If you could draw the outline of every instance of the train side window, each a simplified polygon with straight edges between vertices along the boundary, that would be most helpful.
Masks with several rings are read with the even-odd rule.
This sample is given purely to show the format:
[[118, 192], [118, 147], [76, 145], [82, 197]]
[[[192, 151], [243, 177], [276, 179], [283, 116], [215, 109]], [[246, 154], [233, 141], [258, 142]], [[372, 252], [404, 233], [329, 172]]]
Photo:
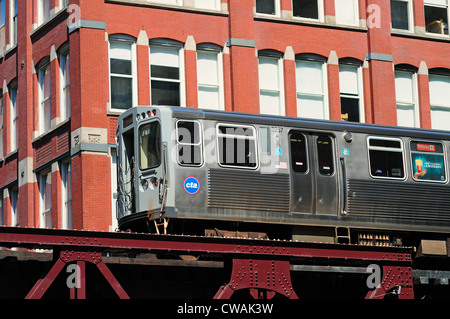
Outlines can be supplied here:
[[404, 169], [403, 150], [403, 145], [401, 139], [389, 138], [380, 138], [370, 137], [368, 142], [369, 152], [370, 173], [374, 177], [379, 177], [401, 179], [405, 177]]
[[199, 121], [178, 120], [176, 126], [177, 132], [178, 154], [178, 162], [180, 165], [199, 166], [202, 164], [202, 156], [201, 133], [201, 129]]
[[292, 133], [290, 136], [291, 160], [292, 168], [295, 172], [306, 173], [308, 169], [307, 156], [306, 142], [306, 138], [303, 134], [299, 133]]
[[443, 145], [440, 143], [435, 143], [412, 141], [411, 144], [411, 158], [413, 179], [418, 181], [441, 182], [445, 182], [446, 178], [444, 152]]
[[257, 168], [257, 162], [256, 133], [254, 127], [237, 125], [219, 124], [217, 127], [217, 131], [219, 163], [222, 166], [250, 168]]
[[334, 172], [333, 155], [333, 148], [332, 141], [330, 137], [325, 135], [320, 135], [317, 139], [317, 149], [318, 155], [319, 171], [321, 175], [331, 176]]

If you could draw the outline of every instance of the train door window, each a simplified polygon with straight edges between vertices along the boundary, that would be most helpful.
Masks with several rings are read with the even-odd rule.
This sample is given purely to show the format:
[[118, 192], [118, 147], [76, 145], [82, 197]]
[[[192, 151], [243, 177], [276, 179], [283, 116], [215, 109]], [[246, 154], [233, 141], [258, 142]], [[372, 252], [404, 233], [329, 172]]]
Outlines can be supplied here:
[[322, 175], [330, 176], [334, 174], [333, 152], [333, 148], [332, 141], [330, 137], [325, 135], [321, 135], [317, 137], [317, 149], [319, 169], [319, 173]]
[[177, 132], [178, 154], [178, 162], [180, 165], [199, 166], [202, 164], [202, 156], [201, 133], [201, 127], [199, 122], [195, 121], [179, 120], [176, 125]]
[[307, 156], [306, 142], [306, 138], [303, 134], [299, 133], [292, 133], [290, 136], [291, 160], [292, 164], [292, 168], [295, 172], [306, 173], [308, 169]]
[[370, 137], [368, 141], [370, 172], [372, 177], [403, 179], [405, 176], [403, 154], [403, 144], [400, 139], [392, 138], [386, 138]]
[[140, 166], [141, 170], [145, 170], [150, 168], [154, 168], [160, 165], [161, 159], [161, 147], [160, 124], [157, 120], [143, 125], [139, 128], [139, 132]]
[[443, 145], [439, 143], [434, 143], [411, 141], [411, 152], [412, 172], [414, 180], [436, 182], [445, 182], [446, 180], [445, 163]]
[[257, 163], [256, 132], [254, 127], [249, 126], [222, 124], [218, 124], [217, 129], [219, 165], [223, 166], [249, 168], [257, 168]]

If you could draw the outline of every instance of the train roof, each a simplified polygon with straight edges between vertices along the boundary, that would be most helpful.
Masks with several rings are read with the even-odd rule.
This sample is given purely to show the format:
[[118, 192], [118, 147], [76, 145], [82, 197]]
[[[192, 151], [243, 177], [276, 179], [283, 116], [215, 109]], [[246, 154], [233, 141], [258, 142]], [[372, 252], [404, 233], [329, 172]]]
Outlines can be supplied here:
[[212, 110], [205, 109], [169, 106], [156, 106], [156, 108], [168, 108], [172, 110], [173, 117], [178, 118], [179, 117], [193, 119], [204, 119], [230, 122], [276, 126], [283, 126], [296, 127], [306, 129], [334, 131], [346, 131], [354, 133], [379, 134], [379, 135], [398, 136], [444, 140], [450, 140], [450, 131], [393, 126], [363, 123], [326, 120], [308, 119], [304, 118], [248, 113]]

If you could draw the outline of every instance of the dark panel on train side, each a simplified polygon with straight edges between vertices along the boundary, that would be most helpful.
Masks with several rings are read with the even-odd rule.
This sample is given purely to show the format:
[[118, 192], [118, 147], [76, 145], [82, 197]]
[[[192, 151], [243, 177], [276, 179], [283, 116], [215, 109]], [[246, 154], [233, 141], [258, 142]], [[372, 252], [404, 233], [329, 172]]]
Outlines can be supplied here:
[[407, 223], [413, 222], [417, 224], [428, 225], [432, 224], [437, 225], [450, 224], [450, 188], [441, 185], [423, 184], [413, 184], [401, 182], [365, 180], [348, 179], [348, 216], [373, 218], [384, 220], [388, 223], [391, 221], [397, 223], [403, 221]]

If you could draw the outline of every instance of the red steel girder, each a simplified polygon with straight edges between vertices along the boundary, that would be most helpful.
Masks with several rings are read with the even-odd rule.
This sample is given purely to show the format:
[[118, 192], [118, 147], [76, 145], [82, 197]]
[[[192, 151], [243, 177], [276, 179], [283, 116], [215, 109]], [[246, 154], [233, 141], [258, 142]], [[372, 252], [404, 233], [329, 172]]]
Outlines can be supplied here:
[[234, 292], [240, 290], [249, 289], [252, 296], [256, 299], [271, 299], [277, 293], [285, 296], [291, 299], [299, 299], [293, 288], [290, 273], [290, 265], [289, 261], [271, 260], [233, 259], [233, 267], [230, 282], [219, 289], [214, 298], [215, 299], [229, 299]]
[[380, 261], [412, 263], [412, 248], [402, 247], [383, 247], [340, 244], [311, 243], [287, 241], [240, 238], [221, 238], [194, 236], [164, 235], [128, 233], [118, 233], [83, 231], [27, 228], [5, 227], [0, 227], [0, 246], [38, 248], [52, 248], [61, 247], [67, 250], [86, 250], [99, 252], [112, 249], [154, 251], [190, 253], [227, 254], [246, 256], [274, 256], [292, 258], [319, 258], [349, 260]]
[[100, 253], [73, 251], [61, 251], [60, 256], [51, 269], [44, 278], [38, 280], [26, 297], [26, 299], [41, 299], [50, 286], [54, 281], [58, 275], [66, 265], [76, 261], [79, 268], [81, 281], [79, 288], [71, 288], [71, 298], [86, 299], [85, 288], [85, 262], [95, 264], [110, 285], [121, 299], [129, 299], [129, 297], [120, 284], [116, 279], [104, 262]]

